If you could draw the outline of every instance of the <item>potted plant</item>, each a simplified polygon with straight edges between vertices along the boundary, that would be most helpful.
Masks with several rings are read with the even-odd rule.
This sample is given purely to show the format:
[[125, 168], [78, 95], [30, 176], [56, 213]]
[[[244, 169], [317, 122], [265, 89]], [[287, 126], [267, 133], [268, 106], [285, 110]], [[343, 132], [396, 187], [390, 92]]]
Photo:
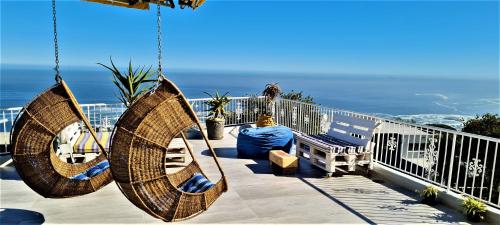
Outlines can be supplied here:
[[225, 121], [225, 114], [226, 116], [225, 108], [230, 102], [227, 91], [224, 95], [220, 95], [217, 90], [214, 95], [204, 92], [212, 98], [206, 102], [209, 107], [208, 111], [209, 113], [209, 118], [206, 119], [207, 133], [209, 139], [214, 140], [219, 140], [223, 138]]
[[145, 87], [144, 84], [150, 82], [157, 81], [149, 78], [154, 74], [151, 69], [151, 65], [146, 71], [144, 66], [133, 69], [131, 61], [129, 61], [128, 69], [125, 73], [121, 73], [116, 67], [110, 57], [111, 67], [105, 65], [101, 63], [98, 64], [108, 69], [112, 72], [113, 76], [113, 83], [118, 87], [119, 91], [119, 97], [117, 94], [117, 98], [127, 107], [130, 107], [139, 97], [150, 89], [149, 87]]
[[418, 191], [418, 192], [422, 198], [422, 203], [428, 204], [429, 205], [433, 205], [437, 204], [438, 197], [439, 191], [437, 188], [431, 185], [429, 186], [428, 186], [422, 190]]
[[484, 220], [487, 208], [485, 204], [479, 200], [477, 200], [471, 197], [467, 196], [463, 201], [462, 205], [464, 209], [467, 219], [474, 222], [479, 222], [483, 220]]
[[274, 106], [276, 99], [280, 96], [281, 92], [281, 89], [277, 83], [269, 83], [271, 84], [267, 84], [262, 94], [265, 98], [266, 102], [265, 112], [263, 114], [259, 115], [258, 119], [256, 123], [257, 127], [263, 127], [276, 125], [275, 124], [273, 120], [273, 114], [272, 110]]

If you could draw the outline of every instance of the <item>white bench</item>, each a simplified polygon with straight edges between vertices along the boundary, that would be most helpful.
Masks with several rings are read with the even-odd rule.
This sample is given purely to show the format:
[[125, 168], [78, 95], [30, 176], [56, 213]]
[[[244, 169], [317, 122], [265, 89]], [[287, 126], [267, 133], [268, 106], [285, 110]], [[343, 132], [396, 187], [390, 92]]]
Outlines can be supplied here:
[[327, 134], [310, 136], [302, 133], [296, 133], [296, 156], [305, 159], [313, 165], [326, 171], [329, 177], [335, 172], [335, 166], [347, 166], [349, 171], [355, 171], [357, 165], [361, 166], [368, 165], [369, 169], [372, 169], [373, 158], [372, 155], [375, 144], [370, 141], [374, 133], [376, 128], [380, 123], [376, 121], [367, 119], [338, 115], [334, 115]]

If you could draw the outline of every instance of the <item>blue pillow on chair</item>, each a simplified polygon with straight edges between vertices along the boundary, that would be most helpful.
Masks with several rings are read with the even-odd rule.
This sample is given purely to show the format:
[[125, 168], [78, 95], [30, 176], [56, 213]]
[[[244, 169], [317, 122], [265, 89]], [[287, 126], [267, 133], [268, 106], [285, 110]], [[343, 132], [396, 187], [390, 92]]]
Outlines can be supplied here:
[[96, 165], [98, 167], [102, 170], [104, 171], [105, 170], [109, 168], [109, 166], [110, 166], [108, 161], [106, 160], [104, 161], [103, 161]]
[[89, 177], [93, 177], [102, 173], [104, 171], [101, 169], [97, 166], [96, 166], [94, 167], [93, 167], [87, 171], [87, 176]]
[[79, 180], [88, 180], [92, 177], [96, 176], [106, 171], [109, 167], [109, 162], [106, 160], [99, 163], [93, 167], [83, 172], [72, 177], [70, 177], [70, 179]]
[[74, 176], [69, 179], [77, 180], [81, 180], [79, 181], [83, 180], [87, 180], [91, 179], [86, 175], [85, 171], [84, 173], [81, 173]]
[[193, 176], [182, 185], [181, 185], [180, 189], [185, 192], [194, 193], [198, 193], [203, 192], [214, 186], [214, 184], [204, 176], [200, 173], [195, 173]]

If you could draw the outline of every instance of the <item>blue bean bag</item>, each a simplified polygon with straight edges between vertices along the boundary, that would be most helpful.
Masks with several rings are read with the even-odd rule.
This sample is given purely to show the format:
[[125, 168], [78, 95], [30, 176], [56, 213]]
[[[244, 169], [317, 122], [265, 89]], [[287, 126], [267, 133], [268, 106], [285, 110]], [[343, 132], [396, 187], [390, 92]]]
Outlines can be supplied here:
[[270, 150], [279, 149], [289, 153], [293, 145], [294, 141], [292, 130], [290, 128], [283, 126], [270, 126], [272, 127], [250, 128], [241, 129], [238, 136], [237, 143], [237, 147], [238, 157], [243, 158], [254, 158], [267, 159]]

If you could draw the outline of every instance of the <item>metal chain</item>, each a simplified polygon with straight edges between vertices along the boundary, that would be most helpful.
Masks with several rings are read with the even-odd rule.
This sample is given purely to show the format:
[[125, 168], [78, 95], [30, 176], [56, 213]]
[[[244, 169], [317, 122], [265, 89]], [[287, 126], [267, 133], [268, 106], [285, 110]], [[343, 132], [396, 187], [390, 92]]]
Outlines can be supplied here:
[[164, 78], [164, 76], [162, 70], [162, 41], [161, 22], [161, 0], [157, 0], [157, 32], [158, 52], [158, 79], [160, 80]]
[[57, 29], [56, 10], [56, 4], [55, 0], [52, 0], [52, 4], [53, 24], [54, 41], [55, 59], [55, 66], [54, 70], [56, 71], [55, 79], [57, 83], [61, 82], [62, 78], [60, 74], [59, 65], [59, 54], [57, 33]]

